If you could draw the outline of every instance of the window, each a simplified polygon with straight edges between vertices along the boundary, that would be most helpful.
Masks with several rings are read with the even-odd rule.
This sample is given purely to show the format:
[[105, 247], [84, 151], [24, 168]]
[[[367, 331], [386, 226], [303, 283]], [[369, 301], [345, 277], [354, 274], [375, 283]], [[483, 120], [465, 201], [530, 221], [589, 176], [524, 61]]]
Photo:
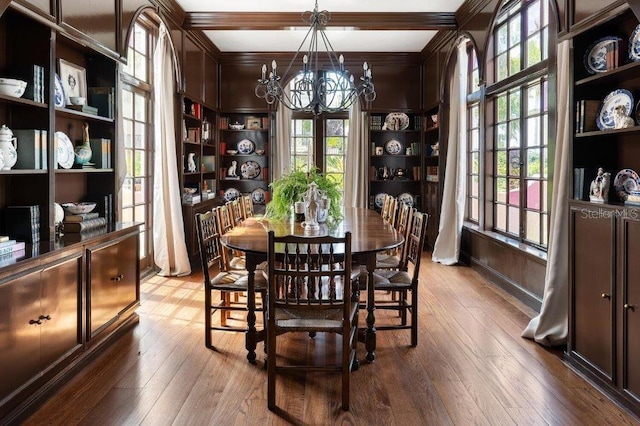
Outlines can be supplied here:
[[546, 247], [548, 214], [547, 198], [548, 184], [548, 36], [549, 32], [548, 7], [546, 0], [527, 1], [520, 0], [506, 3], [499, 13], [494, 27], [492, 68], [494, 83], [487, 87], [487, 109], [492, 120], [490, 124], [493, 149], [493, 211], [492, 226], [493, 230], [534, 246]]
[[466, 220], [475, 223], [479, 223], [480, 209], [480, 186], [481, 182], [480, 175], [481, 148], [480, 143], [480, 91], [479, 70], [476, 52], [470, 40], [466, 39], [461, 42], [466, 44], [468, 70], [467, 85], [466, 90], [467, 98], [467, 187]]
[[126, 172], [122, 193], [120, 217], [125, 221], [142, 222], [140, 238], [140, 250], [139, 255], [141, 268], [152, 267], [152, 227], [152, 194], [151, 161], [153, 157], [151, 138], [151, 98], [152, 90], [150, 73], [151, 55], [149, 47], [153, 45], [154, 36], [153, 27], [144, 25], [144, 17], [141, 22], [136, 22], [129, 41], [128, 64], [123, 70], [122, 78], [122, 125], [124, 136], [124, 147], [126, 163]]

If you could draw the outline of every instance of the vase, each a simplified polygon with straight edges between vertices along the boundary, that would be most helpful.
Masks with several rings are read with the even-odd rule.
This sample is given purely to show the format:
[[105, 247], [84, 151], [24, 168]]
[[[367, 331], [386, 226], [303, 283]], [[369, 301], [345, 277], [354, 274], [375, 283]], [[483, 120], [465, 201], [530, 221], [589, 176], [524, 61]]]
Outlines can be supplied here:
[[17, 138], [13, 136], [13, 132], [5, 125], [0, 128], [0, 154], [2, 158], [0, 161], [2, 170], [9, 170], [16, 164], [17, 160], [17, 150], [16, 146], [17, 142]]
[[92, 157], [92, 150], [89, 141], [86, 141], [79, 145], [74, 148], [75, 154], [75, 163], [79, 165], [85, 165], [89, 163]]
[[319, 204], [317, 212], [317, 222], [320, 223], [325, 223], [328, 217], [330, 204], [330, 199], [325, 196], [323, 196], [320, 201]]

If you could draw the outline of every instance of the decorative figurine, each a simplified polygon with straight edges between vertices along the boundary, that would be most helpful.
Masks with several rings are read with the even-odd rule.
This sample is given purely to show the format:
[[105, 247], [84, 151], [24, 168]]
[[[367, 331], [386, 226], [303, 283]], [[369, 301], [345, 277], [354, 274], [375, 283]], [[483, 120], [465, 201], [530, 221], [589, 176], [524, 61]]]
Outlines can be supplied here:
[[190, 172], [196, 172], [195, 153], [190, 153], [188, 154], [187, 165], [187, 171]]
[[83, 130], [83, 139], [82, 144], [77, 146], [74, 148], [75, 156], [75, 163], [79, 165], [90, 165], [90, 161], [92, 157], [92, 150], [90, 145], [89, 130], [89, 125], [86, 121], [82, 124]]
[[598, 173], [596, 177], [592, 182], [590, 186], [590, 201], [596, 203], [604, 203], [608, 198], [608, 194], [611, 174], [608, 172], [604, 172], [603, 168], [599, 168]]
[[621, 104], [614, 107], [613, 112], [614, 128], [617, 129], [629, 128], [634, 126], [634, 122], [633, 118], [629, 117], [627, 114], [626, 106]]
[[237, 162], [238, 161], [234, 160], [231, 162], [231, 166], [228, 168], [227, 175], [229, 177], [237, 177]]
[[431, 155], [434, 156], [439, 156], [439, 142], [434, 143], [436, 144], [431, 145], [432, 153]]
[[320, 197], [320, 191], [318, 190], [318, 186], [315, 182], [311, 182], [308, 186], [310, 187], [306, 192], [302, 194], [303, 199], [305, 202], [305, 220], [302, 224], [306, 231], [307, 230], [314, 231], [320, 228], [317, 220]]

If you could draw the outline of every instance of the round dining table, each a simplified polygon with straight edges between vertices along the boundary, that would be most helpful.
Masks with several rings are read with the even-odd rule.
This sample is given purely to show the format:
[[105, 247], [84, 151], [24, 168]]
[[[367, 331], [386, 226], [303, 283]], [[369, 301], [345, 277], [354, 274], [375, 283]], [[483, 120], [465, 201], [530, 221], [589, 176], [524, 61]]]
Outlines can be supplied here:
[[[226, 247], [244, 252], [246, 256], [246, 267], [248, 274], [247, 306], [248, 310], [247, 320], [248, 328], [246, 335], [247, 360], [254, 364], [256, 357], [256, 344], [265, 339], [265, 330], [256, 330], [255, 302], [255, 272], [257, 265], [267, 260], [268, 242], [268, 231], [274, 231], [276, 236], [292, 235], [310, 237], [326, 235], [343, 237], [348, 230], [352, 235], [351, 251], [354, 261], [367, 269], [369, 283], [373, 282], [373, 273], [376, 263], [376, 253], [397, 247], [403, 243], [404, 237], [392, 226], [383, 220], [380, 214], [373, 210], [362, 208], [344, 208], [342, 220], [321, 224], [319, 230], [311, 231], [305, 229], [302, 224], [291, 219], [277, 220], [264, 217], [250, 217], [221, 236], [221, 243]], [[365, 344], [367, 352], [367, 360], [371, 362], [375, 360], [376, 335], [375, 322], [375, 306], [374, 291], [371, 286], [367, 286], [367, 310], [365, 338]]]

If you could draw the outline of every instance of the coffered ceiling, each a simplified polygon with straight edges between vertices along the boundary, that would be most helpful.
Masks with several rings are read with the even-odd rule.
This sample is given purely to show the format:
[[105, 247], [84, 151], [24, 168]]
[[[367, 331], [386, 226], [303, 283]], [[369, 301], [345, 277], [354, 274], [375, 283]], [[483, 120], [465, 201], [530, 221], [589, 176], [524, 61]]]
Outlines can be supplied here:
[[[335, 51], [342, 52], [420, 52], [439, 29], [456, 29], [455, 12], [464, 0], [318, 0], [318, 10], [327, 10], [332, 14], [327, 29], [327, 35]], [[200, 29], [223, 52], [292, 52], [298, 49], [308, 29], [301, 19], [302, 12], [314, 9], [314, 0], [176, 0], [187, 13], [183, 27], [190, 29]]]

